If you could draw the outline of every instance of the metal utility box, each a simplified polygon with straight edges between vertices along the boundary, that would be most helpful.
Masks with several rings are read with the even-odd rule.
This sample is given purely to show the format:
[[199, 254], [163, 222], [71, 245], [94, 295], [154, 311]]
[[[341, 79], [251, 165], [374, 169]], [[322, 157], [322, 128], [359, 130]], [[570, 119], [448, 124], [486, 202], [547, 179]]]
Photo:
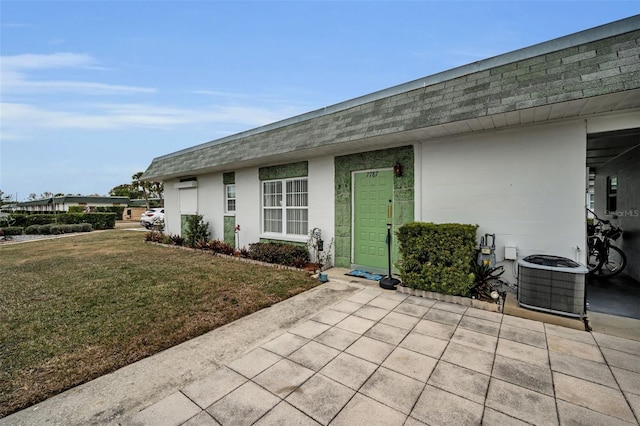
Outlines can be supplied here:
[[585, 266], [566, 258], [555, 256], [536, 254], [518, 260], [518, 305], [531, 309], [574, 317], [583, 317], [586, 313], [586, 295], [585, 286], [587, 270]]

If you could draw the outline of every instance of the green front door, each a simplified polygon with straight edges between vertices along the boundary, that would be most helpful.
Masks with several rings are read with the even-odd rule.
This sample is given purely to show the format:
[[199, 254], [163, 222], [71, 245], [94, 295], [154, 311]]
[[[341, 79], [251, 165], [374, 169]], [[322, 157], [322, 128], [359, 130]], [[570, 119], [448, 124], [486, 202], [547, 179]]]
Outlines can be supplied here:
[[389, 216], [391, 209], [393, 197], [393, 174], [391, 170], [381, 170], [379, 171], [355, 172], [354, 177], [353, 260], [354, 267], [365, 269], [370, 272], [383, 272], [388, 270], [387, 245], [386, 241], [387, 233], [387, 226], [392, 220]]

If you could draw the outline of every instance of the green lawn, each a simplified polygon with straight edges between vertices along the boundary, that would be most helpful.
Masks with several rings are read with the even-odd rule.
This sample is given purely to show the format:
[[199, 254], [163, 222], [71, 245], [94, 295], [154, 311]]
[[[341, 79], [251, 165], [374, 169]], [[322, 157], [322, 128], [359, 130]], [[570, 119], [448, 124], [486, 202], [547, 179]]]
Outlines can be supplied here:
[[0, 246], [0, 418], [65, 390], [197, 336], [315, 286], [318, 282], [302, 272], [282, 270], [216, 257], [208, 253], [177, 249], [144, 243], [144, 234], [140, 232], [113, 230], [51, 240]]

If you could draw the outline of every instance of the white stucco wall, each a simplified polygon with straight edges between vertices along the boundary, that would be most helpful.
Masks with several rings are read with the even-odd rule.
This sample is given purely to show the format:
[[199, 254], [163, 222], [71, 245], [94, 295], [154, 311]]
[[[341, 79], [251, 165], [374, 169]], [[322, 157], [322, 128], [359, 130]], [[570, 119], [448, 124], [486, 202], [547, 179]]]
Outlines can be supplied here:
[[[334, 157], [323, 157], [309, 160], [308, 169], [309, 211], [309, 229], [320, 228], [327, 246], [334, 237], [334, 207], [335, 203], [334, 188]], [[236, 223], [240, 225], [239, 241], [240, 247], [256, 242], [263, 238], [273, 239], [273, 235], [261, 234], [261, 185], [257, 168], [235, 170], [236, 197]], [[198, 213], [203, 214], [203, 220], [209, 222], [213, 238], [224, 240], [224, 188], [222, 174], [198, 175], [197, 194]], [[175, 187], [178, 180], [165, 182], [165, 192], [166, 232], [173, 234], [180, 234], [180, 189]], [[307, 235], [283, 240], [307, 242]]]
[[[480, 225], [478, 236], [488, 233], [496, 233], [496, 253], [498, 261], [504, 260], [504, 245], [516, 246], [518, 257], [539, 253], [558, 255], [585, 263], [585, 233], [586, 133], [584, 121], [577, 120], [570, 123], [525, 127], [476, 135], [424, 142], [417, 148], [416, 175], [422, 177], [416, 189], [420, 192], [416, 206], [416, 220], [439, 223], [467, 223]], [[506, 278], [514, 282], [510, 262], [505, 262]]]
[[248, 246], [251, 243], [259, 242], [261, 219], [261, 195], [258, 168], [235, 170], [236, 194], [236, 223], [240, 225], [241, 229], [239, 236], [239, 243], [240, 247]]
[[198, 176], [198, 213], [203, 215], [203, 220], [209, 223], [209, 230], [211, 239], [224, 240], [224, 225], [223, 221], [224, 209], [224, 190], [222, 174], [210, 174]]
[[[320, 228], [322, 232], [322, 238], [325, 242], [325, 250], [329, 250], [329, 244], [334, 237], [335, 223], [335, 166], [333, 157], [324, 157], [309, 161], [309, 229]], [[335, 244], [331, 249], [332, 264], [335, 257]]]
[[165, 214], [165, 232], [168, 234], [180, 234], [180, 223], [179, 200], [179, 190], [174, 187], [178, 180], [170, 180], [165, 182], [164, 183], [164, 192]]
[[[257, 241], [261, 238], [274, 239], [282, 239], [288, 241], [307, 242], [307, 236], [293, 237], [277, 237], [273, 235], [261, 233], [262, 216], [261, 211], [261, 184], [259, 180], [258, 168], [236, 170], [235, 174], [236, 182], [236, 222], [241, 226], [240, 239], [240, 245], [244, 246]], [[324, 157], [309, 160], [308, 169], [309, 211], [309, 230], [317, 227], [322, 230], [323, 239], [328, 242], [334, 237], [334, 166], [333, 157]]]

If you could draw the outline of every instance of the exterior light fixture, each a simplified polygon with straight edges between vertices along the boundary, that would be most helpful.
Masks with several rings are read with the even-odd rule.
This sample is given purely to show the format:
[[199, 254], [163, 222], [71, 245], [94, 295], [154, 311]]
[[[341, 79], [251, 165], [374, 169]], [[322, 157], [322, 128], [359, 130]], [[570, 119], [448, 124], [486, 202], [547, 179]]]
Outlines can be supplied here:
[[398, 161], [394, 166], [393, 168], [394, 174], [397, 177], [401, 177], [402, 175], [402, 166]]

